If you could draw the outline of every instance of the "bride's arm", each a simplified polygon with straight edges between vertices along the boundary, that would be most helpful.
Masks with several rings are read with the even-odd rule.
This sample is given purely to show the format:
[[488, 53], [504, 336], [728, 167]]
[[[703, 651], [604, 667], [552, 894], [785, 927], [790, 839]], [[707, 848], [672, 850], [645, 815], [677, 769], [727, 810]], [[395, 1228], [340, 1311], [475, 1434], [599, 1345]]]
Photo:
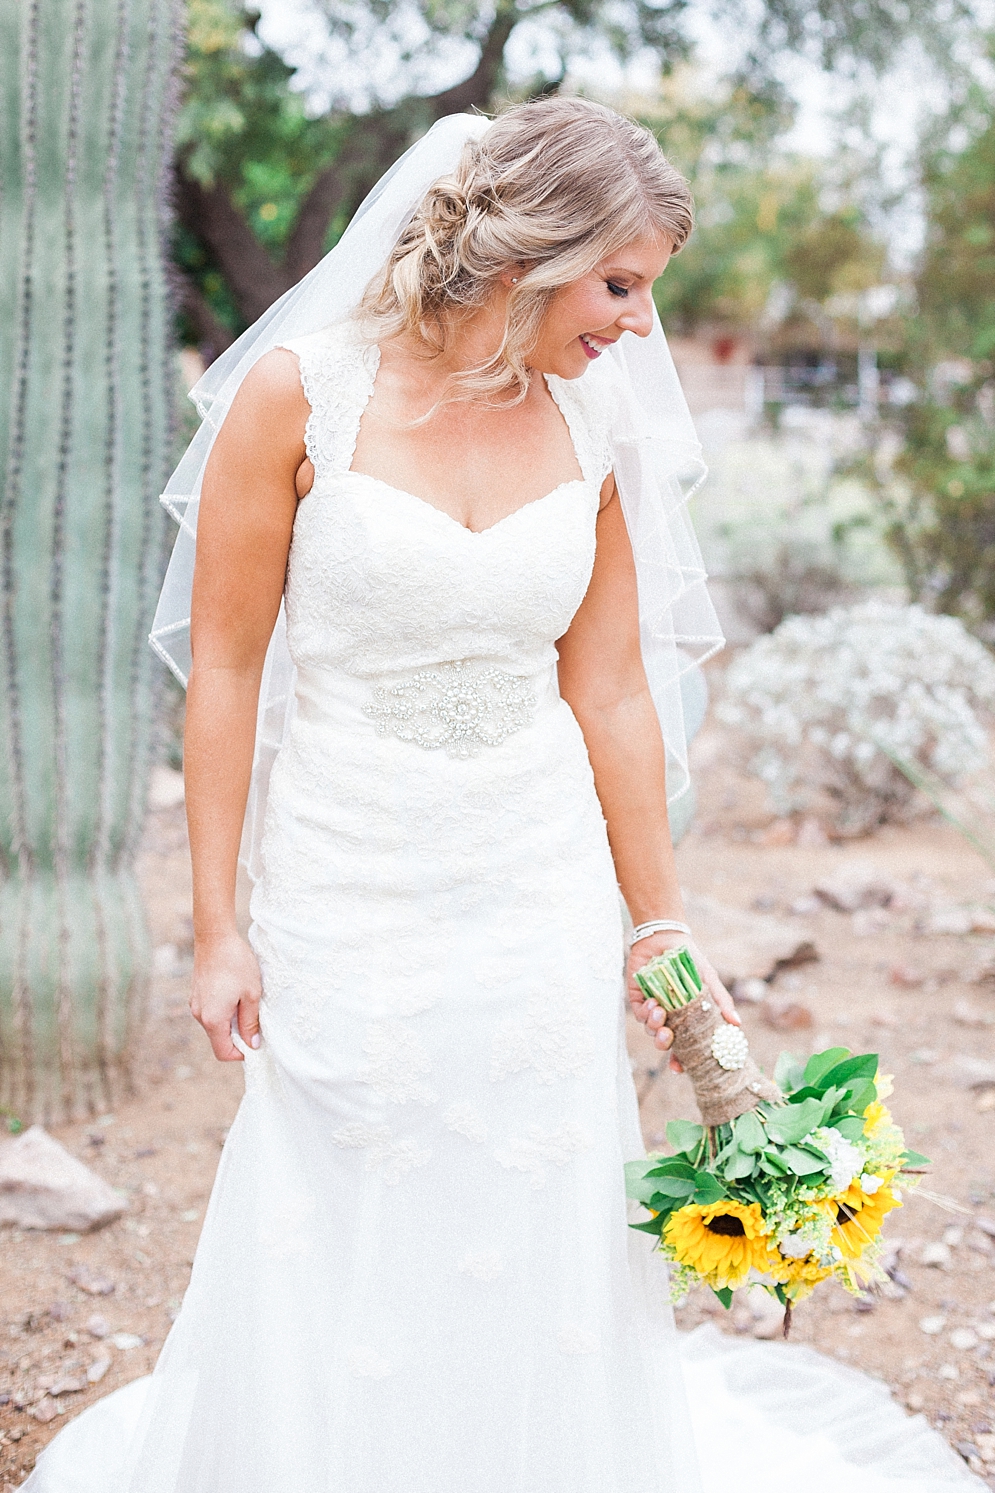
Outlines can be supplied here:
[[[607, 828], [619, 885], [634, 924], [659, 919], [686, 920], [668, 824], [665, 753], [659, 723], [648, 687], [640, 650], [635, 568], [625, 522], [613, 478], [608, 477], [597, 522], [596, 559], [588, 591], [566, 634], [558, 643], [560, 691], [575, 714], [584, 735]], [[628, 991], [634, 1014], [654, 1032], [657, 1046], [664, 1050], [673, 1042], [670, 1030], [662, 1027], [664, 1014], [656, 1004], [644, 1001], [633, 979], [633, 972], [665, 949], [685, 941], [680, 934], [659, 933], [634, 944], [627, 968]], [[732, 1001], [711, 965], [694, 949], [698, 964], [727, 1020], [739, 1024]]]
[[303, 434], [308, 411], [293, 353], [278, 351], [265, 355], [246, 377], [218, 434], [205, 473], [199, 513], [191, 615], [192, 668], [188, 684], [184, 753], [185, 792], [193, 875], [194, 967], [190, 1007], [209, 1035], [216, 1058], [223, 1061], [242, 1059], [231, 1038], [231, 1017], [238, 1011], [238, 1029], [244, 1041], [256, 1047], [261, 983], [255, 956], [236, 928], [235, 906], [237, 859], [251, 773], [259, 689], [266, 650], [280, 606], [298, 494], [295, 480], [305, 458]]

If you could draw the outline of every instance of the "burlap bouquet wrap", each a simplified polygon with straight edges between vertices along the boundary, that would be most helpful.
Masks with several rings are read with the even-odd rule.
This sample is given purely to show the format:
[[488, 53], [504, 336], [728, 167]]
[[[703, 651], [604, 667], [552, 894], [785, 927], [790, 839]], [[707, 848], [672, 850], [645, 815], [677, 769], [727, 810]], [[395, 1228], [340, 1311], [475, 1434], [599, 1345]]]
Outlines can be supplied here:
[[672, 1052], [692, 1082], [702, 1121], [707, 1128], [728, 1124], [739, 1115], [758, 1106], [762, 1102], [783, 1103], [783, 1096], [777, 1085], [763, 1075], [751, 1056], [747, 1055], [742, 1067], [728, 1069], [720, 1065], [713, 1053], [713, 1039], [726, 1023], [714, 1001], [708, 994], [703, 994], [681, 1009], [667, 1011], [666, 1023], [674, 1033]]

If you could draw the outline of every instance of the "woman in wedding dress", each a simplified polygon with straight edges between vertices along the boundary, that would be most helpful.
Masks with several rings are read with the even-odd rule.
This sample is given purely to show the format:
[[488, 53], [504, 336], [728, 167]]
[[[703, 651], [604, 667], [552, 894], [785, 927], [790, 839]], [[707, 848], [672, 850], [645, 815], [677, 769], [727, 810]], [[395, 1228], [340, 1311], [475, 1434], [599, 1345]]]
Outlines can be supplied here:
[[[186, 1298], [154, 1374], [95, 1405], [55, 1439], [26, 1485], [36, 1493], [689, 1493], [699, 1489], [854, 1489], [920, 1493], [974, 1480], [925, 1423], [907, 1419], [878, 1385], [808, 1351], [695, 1335], [682, 1353], [652, 1241], [627, 1229], [622, 1163], [642, 1152], [623, 1034], [623, 899], [636, 925], [628, 972], [685, 937], [666, 806], [684, 779], [678, 674], [716, 635], [679, 503], [674, 452], [692, 439], [653, 308], [652, 285], [692, 228], [689, 190], [647, 132], [594, 103], [555, 99], [512, 108], [496, 120], [444, 121], [368, 209], [403, 208], [377, 259], [364, 247], [366, 292], [333, 321], [280, 322], [222, 370], [228, 392], [208, 414], [193, 607], [185, 769], [194, 881], [196, 950], [192, 1005], [219, 1059], [244, 1061], [247, 1092], [225, 1147]], [[247, 943], [235, 928], [235, 870], [250, 781], [254, 812], [265, 797]], [[270, 776], [264, 746], [278, 649], [294, 674], [285, 731]], [[637, 1014], [662, 1052], [671, 1038], [629, 988]], [[653, 424], [654, 399], [671, 401], [670, 443]], [[727, 1021], [739, 1020], [713, 970], [701, 963]], [[437, 168], [406, 206], [402, 194], [433, 159]]]

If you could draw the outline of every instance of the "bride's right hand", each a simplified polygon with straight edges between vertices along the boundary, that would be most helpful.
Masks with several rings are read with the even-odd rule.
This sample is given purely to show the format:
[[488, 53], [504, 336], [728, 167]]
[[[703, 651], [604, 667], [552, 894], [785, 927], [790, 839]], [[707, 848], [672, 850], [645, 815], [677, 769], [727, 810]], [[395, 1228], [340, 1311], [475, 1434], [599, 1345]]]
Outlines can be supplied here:
[[237, 1012], [238, 1031], [245, 1044], [254, 1049], [260, 1045], [259, 1024], [259, 1007], [262, 990], [261, 977], [257, 960], [247, 941], [235, 931], [209, 944], [196, 943], [190, 1005], [191, 1012], [208, 1034], [215, 1057], [220, 1061], [243, 1061], [243, 1056], [232, 1040], [232, 1022]]

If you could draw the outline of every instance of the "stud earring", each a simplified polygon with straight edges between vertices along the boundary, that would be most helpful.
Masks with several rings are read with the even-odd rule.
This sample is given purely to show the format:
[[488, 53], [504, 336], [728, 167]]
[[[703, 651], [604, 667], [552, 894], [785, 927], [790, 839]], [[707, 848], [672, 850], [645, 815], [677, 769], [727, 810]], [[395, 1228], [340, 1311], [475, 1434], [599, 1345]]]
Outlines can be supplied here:
[[511, 283], [513, 284], [517, 284], [518, 282], [518, 277], [512, 277]]

